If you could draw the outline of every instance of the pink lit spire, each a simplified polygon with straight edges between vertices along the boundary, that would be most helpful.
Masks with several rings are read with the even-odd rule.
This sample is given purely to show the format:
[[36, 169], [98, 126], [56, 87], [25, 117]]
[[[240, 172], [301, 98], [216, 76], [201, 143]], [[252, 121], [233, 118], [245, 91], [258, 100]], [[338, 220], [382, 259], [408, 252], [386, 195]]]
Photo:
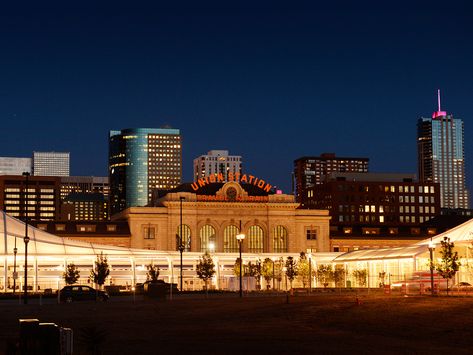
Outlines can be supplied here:
[[446, 116], [447, 114], [447, 112], [445, 111], [441, 111], [441, 102], [440, 93], [440, 89], [438, 89], [438, 111], [434, 112], [432, 116], [432, 118], [438, 118], [436, 117]]

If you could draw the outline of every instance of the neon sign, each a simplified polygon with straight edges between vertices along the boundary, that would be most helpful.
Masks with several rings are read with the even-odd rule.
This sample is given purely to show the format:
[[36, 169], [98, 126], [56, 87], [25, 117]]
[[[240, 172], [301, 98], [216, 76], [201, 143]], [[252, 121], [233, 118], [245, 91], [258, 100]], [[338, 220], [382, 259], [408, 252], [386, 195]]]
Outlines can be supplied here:
[[[250, 184], [255, 186], [261, 189], [266, 192], [270, 192], [272, 187], [272, 186], [264, 180], [251, 175], [236, 173], [228, 172], [228, 182], [233, 182]], [[199, 179], [191, 185], [192, 189], [196, 191], [200, 188], [209, 184], [219, 182], [224, 182], [224, 177], [222, 173], [213, 174], [204, 178]]]

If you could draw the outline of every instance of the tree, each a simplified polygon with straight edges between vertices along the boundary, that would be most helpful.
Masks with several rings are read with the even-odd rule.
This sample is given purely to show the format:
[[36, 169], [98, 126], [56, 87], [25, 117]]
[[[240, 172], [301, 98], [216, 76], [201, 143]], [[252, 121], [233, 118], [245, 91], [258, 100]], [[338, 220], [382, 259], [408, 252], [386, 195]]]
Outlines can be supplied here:
[[274, 261], [269, 258], [265, 258], [262, 264], [262, 266], [261, 273], [266, 282], [267, 288], [268, 289], [270, 289], [270, 282], [274, 275], [273, 270], [274, 272]]
[[160, 272], [159, 266], [152, 263], [151, 263], [147, 265], [146, 264], [147, 272], [146, 277], [147, 281], [156, 282], [158, 281], [158, 279]]
[[443, 241], [441, 241], [441, 250], [440, 248], [441, 259], [440, 263], [436, 263], [435, 267], [438, 272], [443, 278], [447, 280], [447, 296], [448, 294], [448, 289], [449, 281], [455, 274], [459, 270], [460, 264], [458, 261], [458, 252], [453, 252], [454, 242], [450, 242], [450, 238], [444, 237]]
[[379, 282], [379, 287], [381, 288], [385, 286], [385, 282], [386, 272], [382, 271], [383, 272], [379, 272], [378, 276]]
[[[235, 261], [235, 263], [233, 269], [235, 276], [239, 277], [240, 275], [240, 258], [238, 257]], [[242, 266], [243, 270], [245, 269], [243, 263]]]
[[333, 273], [333, 280], [335, 284], [335, 287], [344, 287], [345, 283], [346, 273], [345, 269], [343, 265], [336, 265], [334, 270]]
[[298, 273], [297, 272], [297, 265], [293, 257], [289, 256], [289, 258], [288, 256], [285, 263], [286, 271], [286, 275], [290, 282], [290, 287], [292, 290], [292, 285], [293, 281], [296, 277]]
[[254, 277], [256, 282], [256, 289], [261, 289], [261, 277], [262, 273], [261, 269], [261, 262], [262, 261], [258, 260], [254, 263], [249, 262], [248, 265], [248, 272], [249, 276]]
[[107, 257], [103, 255], [102, 251], [101, 254], [97, 255], [97, 259], [94, 266], [91, 270], [90, 275], [91, 280], [100, 287], [102, 287], [110, 273]]
[[275, 278], [278, 282], [278, 291], [280, 288], [280, 284], [282, 280], [284, 273], [283, 269], [285, 264], [284, 265], [284, 260], [281, 256], [277, 261], [274, 262], [274, 276]]
[[359, 270], [355, 270], [353, 271], [353, 275], [358, 284], [359, 287], [363, 287], [366, 286], [367, 276], [368, 274], [366, 269], [361, 269]]
[[297, 273], [298, 278], [302, 283], [304, 288], [309, 284], [310, 272], [309, 261], [305, 253], [301, 251], [297, 265]]
[[74, 263], [71, 263], [66, 266], [66, 270], [63, 274], [63, 277], [67, 285], [71, 285], [77, 282], [80, 276], [80, 273]]
[[333, 276], [333, 270], [331, 265], [328, 265], [322, 264], [318, 266], [317, 270], [316, 275], [318, 282], [324, 286], [325, 289], [328, 285], [331, 280], [332, 282]]
[[208, 281], [212, 278], [215, 273], [214, 263], [213, 260], [208, 251], [206, 251], [203, 255], [203, 256], [199, 258], [199, 262], [197, 266], [196, 272], [199, 278], [205, 282], [205, 289], [207, 293], [208, 288], [208, 284], [207, 286]]

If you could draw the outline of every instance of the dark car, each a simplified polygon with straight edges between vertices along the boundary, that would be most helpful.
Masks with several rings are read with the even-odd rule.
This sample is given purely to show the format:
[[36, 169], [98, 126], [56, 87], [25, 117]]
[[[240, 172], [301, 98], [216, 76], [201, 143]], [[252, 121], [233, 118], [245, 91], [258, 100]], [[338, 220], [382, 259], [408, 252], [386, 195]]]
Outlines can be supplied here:
[[158, 281], [146, 281], [143, 283], [137, 283], [135, 286], [135, 292], [137, 293], [141, 293], [146, 292], [148, 288], [147, 285], [151, 284], [152, 283], [160, 285], [162, 285], [165, 289], [168, 294], [170, 290], [172, 284], [172, 292], [174, 293], [178, 293], [179, 291], [177, 287], [177, 284], [173, 283], [174, 284], [166, 283], [165, 281], [161, 280], [156, 280]]
[[87, 300], [98, 301], [106, 301], [110, 298], [107, 292], [95, 289], [91, 287], [83, 285], [71, 285], [67, 286], [60, 290], [60, 300], [64, 302], [87, 301]]

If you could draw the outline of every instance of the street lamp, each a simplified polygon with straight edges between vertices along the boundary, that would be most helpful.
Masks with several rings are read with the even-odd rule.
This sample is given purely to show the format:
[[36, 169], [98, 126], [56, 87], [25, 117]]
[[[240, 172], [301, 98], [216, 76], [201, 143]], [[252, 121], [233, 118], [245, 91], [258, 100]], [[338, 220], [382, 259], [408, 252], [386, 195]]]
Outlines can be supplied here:
[[434, 293], [434, 278], [433, 273], [434, 269], [433, 258], [433, 252], [435, 248], [434, 248], [435, 246], [431, 238], [430, 242], [429, 243], [430, 264], [430, 269], [431, 287], [431, 294], [433, 297]]
[[312, 289], [312, 257], [311, 253], [308, 254], [309, 268], [309, 293], [311, 293]]
[[24, 305], [28, 304], [27, 280], [27, 271], [28, 265], [27, 261], [28, 245], [30, 239], [28, 235], [28, 179], [30, 175], [30, 173], [29, 172], [25, 172], [21, 175], [25, 176], [25, 183], [26, 187], [25, 202], [26, 206], [25, 207], [25, 235], [24, 239], [25, 247], [25, 259], [24, 280]]
[[15, 237], [13, 253], [14, 251], [14, 262], [13, 279], [13, 293], [15, 296], [16, 288], [16, 280], [18, 276], [16, 270], [16, 259], [18, 248], [17, 250], [16, 242], [17, 244], [16, 235]]
[[243, 241], [245, 238], [245, 233], [244, 235], [241, 231], [241, 220], [240, 223], [240, 233], [236, 235], [236, 239], [238, 240], [239, 246], [239, 251], [240, 271], [239, 290], [239, 294], [240, 298], [242, 298], [243, 292], [242, 285], [243, 281], [242, 277], [243, 275], [242, 256], [242, 245]]
[[179, 241], [178, 248], [178, 249], [180, 253], [180, 290], [182, 293], [183, 289], [183, 255], [184, 247], [182, 233], [182, 204], [185, 197], [181, 196], [179, 197], [180, 201], [180, 229], [178, 241]]

